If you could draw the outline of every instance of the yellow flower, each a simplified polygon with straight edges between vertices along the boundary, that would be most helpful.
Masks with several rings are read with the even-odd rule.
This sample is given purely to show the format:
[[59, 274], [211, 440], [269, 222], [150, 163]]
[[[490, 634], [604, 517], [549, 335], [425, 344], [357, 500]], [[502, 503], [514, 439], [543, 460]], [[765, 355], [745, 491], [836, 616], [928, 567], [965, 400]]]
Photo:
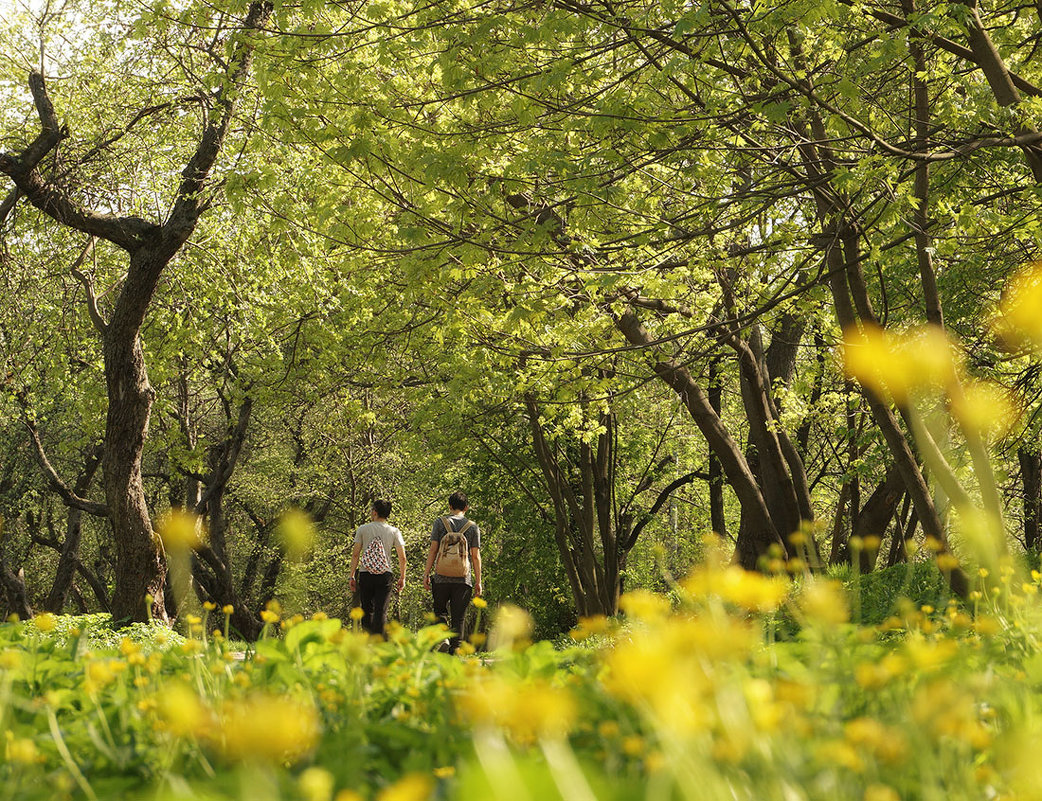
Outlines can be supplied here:
[[695, 598], [717, 597], [750, 611], [767, 612], [776, 610], [787, 596], [791, 586], [790, 582], [783, 577], [771, 577], [745, 570], [735, 565], [722, 570], [711, 567], [697, 568], [683, 583], [683, 588]]
[[496, 649], [509, 648], [521, 644], [526, 644], [533, 630], [534, 624], [530, 615], [524, 610], [519, 607], [509, 604], [503, 604], [497, 608], [491, 636], [491, 648]]
[[1003, 293], [998, 310], [998, 315], [993, 324], [993, 329], [1001, 341], [1010, 349], [1026, 346], [1032, 347], [1037, 351], [1042, 348], [1042, 262], [1035, 261], [1009, 279]]
[[798, 606], [808, 618], [830, 625], [837, 625], [849, 621], [849, 613], [847, 597], [839, 582], [815, 578], [811, 578], [805, 581], [798, 599]]
[[863, 801], [901, 801], [900, 797], [894, 789], [886, 785], [878, 784], [871, 784], [866, 787], [864, 795]]
[[264, 623], [273, 624], [279, 622], [279, 615], [269, 610], [266, 609], [261, 611], [260, 615], [262, 620]]
[[360, 607], [355, 607], [350, 610], [349, 616], [351, 620], [356, 621], [360, 621], [364, 616], [364, 610]]
[[962, 427], [969, 432], [982, 436], [1001, 436], [1007, 433], [1020, 415], [1020, 411], [1008, 390], [995, 383], [983, 381], [968, 382], [961, 388], [961, 392], [953, 395], [951, 402], [951, 411]]
[[221, 709], [218, 745], [225, 757], [234, 761], [286, 762], [294, 763], [306, 756], [318, 743], [320, 732], [318, 713], [310, 702], [297, 698], [260, 694], [228, 703]]
[[6, 757], [8, 761], [16, 763], [27, 764], [33, 764], [42, 760], [34, 741], [26, 738], [14, 738], [8, 740], [6, 744]]
[[313, 547], [316, 537], [316, 531], [315, 526], [308, 514], [301, 510], [292, 508], [287, 510], [281, 515], [277, 528], [277, 533], [285, 549], [288, 558], [292, 561], [298, 561], [307, 555]]
[[302, 801], [328, 801], [332, 800], [335, 783], [333, 775], [328, 771], [322, 768], [313, 766], [306, 769], [301, 773], [298, 779], [298, 787]]
[[428, 801], [433, 793], [434, 783], [430, 777], [420, 774], [409, 774], [399, 780], [392, 785], [383, 789], [377, 796], [377, 801]]
[[165, 729], [180, 737], [188, 737], [199, 736], [208, 732], [212, 723], [212, 717], [209, 709], [205, 706], [196, 693], [184, 684], [177, 683], [165, 686], [156, 699], [159, 716]]
[[902, 335], [895, 335], [876, 326], [866, 325], [862, 332], [850, 327], [844, 332], [843, 355], [846, 374], [882, 397], [889, 395], [898, 403], [905, 403], [911, 394], [920, 390], [952, 386], [958, 373], [958, 365], [953, 344], [942, 329], [935, 326], [927, 326], [909, 331]]
[[222, 606], [222, 614], [229, 616], [234, 613], [234, 606], [230, 604]]
[[477, 682], [461, 696], [459, 703], [463, 713], [477, 725], [505, 729], [520, 743], [527, 744], [544, 737], [560, 737], [566, 735], [573, 727], [577, 714], [575, 701], [566, 689], [555, 687], [543, 680], [527, 681], [519, 683], [509, 682], [497, 676], [492, 676]]
[[41, 632], [50, 632], [55, 628], [56, 622], [55, 615], [49, 612], [45, 612], [38, 615], [34, 618], [34, 622], [37, 629]]
[[620, 608], [629, 616], [641, 620], [648, 621], [659, 620], [668, 613], [670, 606], [669, 601], [659, 594], [643, 589], [638, 589], [622, 595], [619, 601]]
[[434, 769], [433, 773], [436, 778], [443, 779], [448, 779], [455, 776], [456, 771], [454, 766], [443, 766]]
[[172, 509], [160, 518], [157, 529], [166, 550], [174, 552], [182, 552], [192, 549], [197, 549], [204, 544], [206, 537], [203, 521], [193, 513], [180, 509]]
[[21, 666], [23, 659], [23, 653], [20, 651], [11, 648], [0, 651], [0, 669], [7, 670], [15, 670]]

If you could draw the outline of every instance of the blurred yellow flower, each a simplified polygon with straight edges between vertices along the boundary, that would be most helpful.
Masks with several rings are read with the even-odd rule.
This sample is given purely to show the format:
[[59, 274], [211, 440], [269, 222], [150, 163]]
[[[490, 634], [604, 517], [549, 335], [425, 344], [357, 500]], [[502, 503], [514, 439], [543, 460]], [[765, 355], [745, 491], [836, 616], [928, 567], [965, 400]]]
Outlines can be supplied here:
[[894, 789], [886, 785], [880, 784], [871, 784], [866, 787], [863, 799], [863, 801], [901, 801], [900, 797]]
[[443, 779], [448, 779], [455, 776], [456, 771], [454, 766], [444, 766], [433, 769], [433, 773], [436, 778]]
[[507, 730], [516, 741], [523, 744], [529, 744], [540, 738], [565, 736], [573, 727], [577, 713], [575, 701], [566, 689], [555, 687], [543, 680], [512, 682], [493, 675], [466, 690], [459, 700], [460, 707], [465, 715], [479, 726], [490, 726]]
[[40, 761], [43, 761], [34, 741], [26, 738], [11, 738], [6, 742], [5, 747], [6, 759], [10, 762], [24, 764], [33, 764]]
[[512, 647], [517, 643], [525, 644], [532, 633], [534, 625], [532, 618], [527, 612], [519, 607], [509, 604], [503, 604], [497, 608], [490, 639], [490, 645], [493, 650]]
[[379, 792], [376, 797], [377, 801], [428, 801], [432, 796], [434, 784], [429, 776], [414, 773], [405, 776]]
[[157, 529], [165, 549], [171, 552], [182, 552], [192, 549], [198, 549], [206, 542], [206, 535], [203, 520], [193, 513], [182, 509], [169, 509], [159, 520]]
[[849, 620], [849, 608], [846, 594], [839, 582], [812, 577], [805, 581], [798, 596], [797, 602], [800, 609], [810, 620], [830, 625], [842, 624]]
[[313, 766], [304, 770], [298, 778], [298, 785], [301, 801], [331, 801], [336, 781], [330, 772], [320, 767]]
[[477, 596], [472, 599], [471, 603], [474, 607], [480, 609], [484, 609], [488, 606], [487, 602], [482, 596]]
[[669, 612], [670, 606], [669, 601], [659, 594], [643, 589], [638, 589], [622, 595], [619, 600], [619, 607], [629, 616], [641, 620], [648, 621], [657, 620], [663, 617]]
[[306, 699], [258, 694], [225, 704], [220, 713], [220, 730], [217, 736], [218, 746], [225, 757], [234, 761], [297, 762], [313, 750], [319, 741], [320, 729], [318, 713], [312, 704]]
[[845, 330], [842, 349], [845, 370], [848, 376], [855, 379], [881, 397], [891, 396], [897, 403], [905, 403], [914, 392], [927, 389], [946, 388], [956, 380], [959, 370], [955, 347], [944, 331], [936, 326], [926, 326], [899, 334], [894, 334], [872, 325], [866, 325], [862, 331], [852, 328]]
[[316, 538], [316, 528], [309, 515], [300, 509], [292, 508], [284, 511], [279, 520], [276, 531], [289, 559], [293, 561], [298, 561], [304, 558], [313, 548]]
[[364, 610], [360, 607], [355, 607], [350, 610], [349, 616], [351, 620], [356, 621], [360, 621], [364, 616]]
[[966, 431], [981, 436], [1000, 437], [1008, 433], [1020, 416], [1020, 410], [1007, 389], [995, 383], [984, 381], [973, 381], [965, 384], [959, 393], [954, 394], [951, 400], [951, 410], [954, 417]]
[[1042, 261], [1034, 261], [1012, 276], [1007, 282], [1000, 301], [997, 315], [993, 323], [993, 329], [998, 338], [1011, 350], [1024, 346], [1032, 347], [1037, 351], [1042, 350]]
[[56, 623], [56, 619], [55, 615], [49, 612], [45, 612], [38, 615], [32, 620], [39, 631], [44, 633], [52, 631], [55, 627]]
[[788, 595], [792, 583], [782, 576], [769, 576], [745, 570], [739, 566], [733, 565], [721, 570], [710, 566], [697, 568], [681, 583], [685, 590], [695, 598], [717, 597], [749, 611], [767, 612], [776, 610]]
[[179, 737], [191, 737], [203, 735], [208, 732], [212, 724], [212, 716], [210, 711], [203, 703], [196, 693], [186, 685], [180, 682], [166, 685], [156, 699], [157, 710], [164, 729]]

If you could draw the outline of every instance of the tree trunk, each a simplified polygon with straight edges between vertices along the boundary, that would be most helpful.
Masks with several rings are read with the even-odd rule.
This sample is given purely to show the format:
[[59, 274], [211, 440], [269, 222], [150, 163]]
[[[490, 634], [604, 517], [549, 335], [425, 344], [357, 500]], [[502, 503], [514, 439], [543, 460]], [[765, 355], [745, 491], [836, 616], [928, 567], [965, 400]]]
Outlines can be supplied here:
[[[57, 614], [63, 611], [71, 589], [79, 561], [79, 552], [82, 535], [82, 510], [69, 505], [66, 509], [66, 531], [52, 586], [44, 603], [44, 609]], [[88, 457], [83, 469], [78, 476], [73, 489], [76, 494], [81, 497], [86, 495], [101, 461], [101, 448], [97, 447]]]
[[1017, 450], [1021, 469], [1021, 478], [1023, 490], [1023, 520], [1024, 542], [1025, 548], [1029, 551], [1036, 551], [1039, 547], [1039, 528], [1042, 499], [1042, 454], [1022, 447]]
[[859, 568], [862, 573], [872, 572], [875, 568], [878, 550], [865, 547], [864, 539], [871, 536], [878, 537], [881, 542], [889, 525], [893, 518], [899, 501], [904, 493], [903, 483], [899, 471], [892, 465], [887, 471], [884, 479], [871, 494], [863, 507], [857, 514], [852, 528], [854, 534], [863, 540], [859, 556]]
[[[720, 460], [710, 448], [708, 461], [709, 487], [710, 521], [712, 531], [725, 540], [728, 537], [723, 493], [724, 477]], [[722, 414], [721, 396], [722, 390], [718, 373], [719, 360], [712, 360], [709, 367], [709, 385], [707, 391], [710, 406], [718, 417]]]

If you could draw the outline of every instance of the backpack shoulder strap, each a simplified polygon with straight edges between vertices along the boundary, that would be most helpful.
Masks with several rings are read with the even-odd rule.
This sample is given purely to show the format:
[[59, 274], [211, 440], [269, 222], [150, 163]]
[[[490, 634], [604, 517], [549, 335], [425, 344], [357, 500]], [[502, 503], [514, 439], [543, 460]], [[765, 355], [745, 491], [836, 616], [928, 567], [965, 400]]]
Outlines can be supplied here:
[[474, 525], [472, 521], [468, 519], [465, 523], [456, 533], [460, 534], [464, 534], [468, 529]]
[[442, 517], [441, 520], [443, 524], [445, 534], [451, 533], [455, 533], [451, 525], [449, 517]]

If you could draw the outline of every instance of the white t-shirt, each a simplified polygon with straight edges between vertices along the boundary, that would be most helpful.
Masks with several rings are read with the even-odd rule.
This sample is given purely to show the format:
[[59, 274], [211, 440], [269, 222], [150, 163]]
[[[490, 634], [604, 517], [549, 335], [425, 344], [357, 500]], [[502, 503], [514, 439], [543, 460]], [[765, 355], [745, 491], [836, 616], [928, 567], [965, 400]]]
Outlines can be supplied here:
[[361, 552], [364, 553], [374, 539], [379, 541], [384, 550], [388, 564], [391, 564], [391, 554], [397, 544], [404, 548], [404, 539], [399, 529], [384, 522], [374, 521], [362, 525], [355, 530], [354, 545], [362, 544]]

